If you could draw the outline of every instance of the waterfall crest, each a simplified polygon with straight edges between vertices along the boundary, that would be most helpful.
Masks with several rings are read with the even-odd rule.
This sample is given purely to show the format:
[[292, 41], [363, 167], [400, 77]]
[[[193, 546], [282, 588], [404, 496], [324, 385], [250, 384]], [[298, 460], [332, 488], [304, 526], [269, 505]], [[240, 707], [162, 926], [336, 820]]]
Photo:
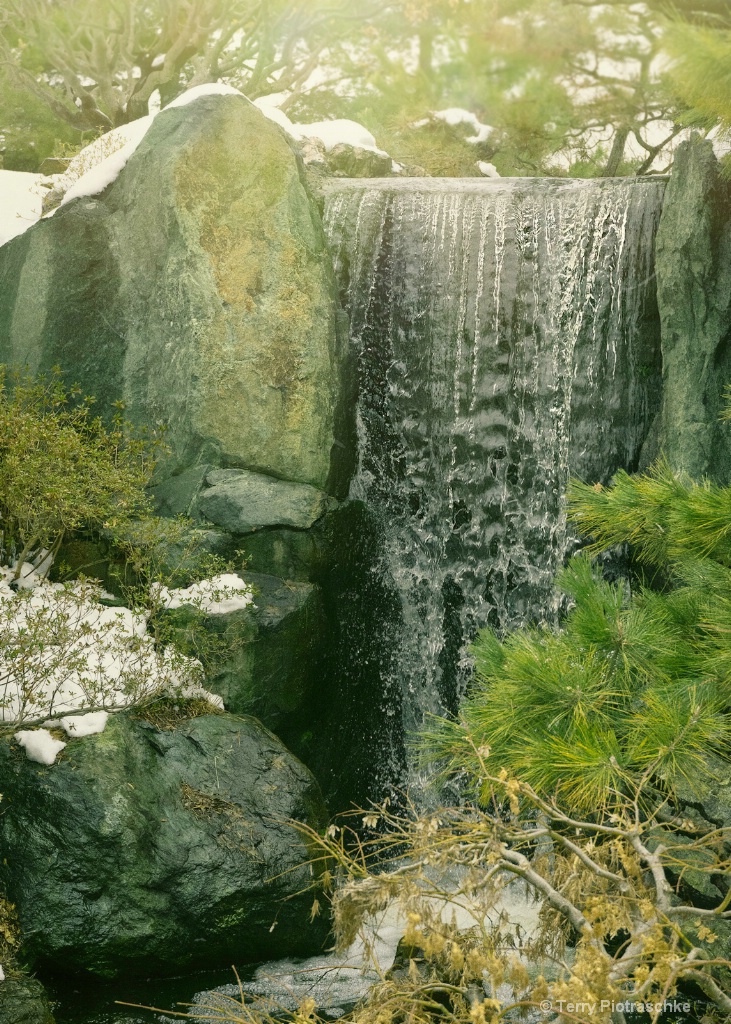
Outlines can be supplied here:
[[659, 334], [654, 294], [653, 243], [666, 182], [656, 179], [458, 181], [451, 179], [331, 181], [326, 194], [325, 224], [357, 362], [359, 455], [349, 497], [364, 502], [378, 520], [383, 542], [379, 568], [397, 593], [401, 621], [391, 634], [391, 669], [400, 681], [404, 730], [418, 729], [425, 712], [454, 712], [471, 668], [466, 645], [484, 624], [507, 630], [530, 621], [553, 621], [558, 610], [552, 579], [575, 541], [567, 527], [563, 500], [569, 475], [605, 482], [619, 467], [634, 469], [660, 399]]

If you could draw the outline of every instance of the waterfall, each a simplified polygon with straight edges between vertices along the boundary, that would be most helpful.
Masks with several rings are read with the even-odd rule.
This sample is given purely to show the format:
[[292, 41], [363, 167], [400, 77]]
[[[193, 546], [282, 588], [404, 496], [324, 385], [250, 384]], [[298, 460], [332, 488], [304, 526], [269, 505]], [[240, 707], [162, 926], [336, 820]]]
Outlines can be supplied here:
[[418, 729], [426, 712], [454, 712], [470, 673], [469, 643], [479, 628], [510, 629], [530, 621], [554, 621], [559, 608], [552, 579], [576, 541], [567, 527], [563, 498], [569, 475], [606, 482], [619, 467], [634, 469], [660, 398], [659, 331], [654, 297], [653, 243], [666, 182], [658, 179], [532, 180], [378, 179], [329, 182], [325, 202], [325, 225], [357, 361], [359, 454], [350, 497], [368, 507], [381, 532], [378, 570], [397, 594], [399, 623], [373, 643], [392, 645], [385, 661], [398, 684], [404, 730]]

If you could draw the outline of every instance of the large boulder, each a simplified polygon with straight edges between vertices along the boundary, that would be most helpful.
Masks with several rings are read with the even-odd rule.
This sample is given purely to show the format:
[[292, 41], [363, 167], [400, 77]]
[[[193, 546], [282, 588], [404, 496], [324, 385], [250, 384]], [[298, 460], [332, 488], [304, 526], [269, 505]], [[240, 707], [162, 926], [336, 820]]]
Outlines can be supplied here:
[[262, 527], [281, 526], [308, 529], [332, 507], [332, 500], [323, 492], [309, 485], [273, 479], [264, 475], [240, 470], [218, 470], [208, 473], [206, 478], [207, 488], [200, 493], [198, 500], [198, 511], [208, 520], [228, 532], [236, 534], [249, 533]]
[[731, 195], [729, 184], [722, 180], [711, 142], [697, 137], [682, 143], [676, 152], [673, 171], [667, 188], [656, 241], [657, 296], [660, 315], [663, 368], [663, 404], [658, 447], [664, 451], [674, 469], [684, 471], [697, 479], [708, 475], [720, 482], [731, 482], [731, 431], [718, 421], [725, 387], [731, 384]]
[[249, 470], [331, 491], [342, 490], [345, 471], [331, 466], [331, 453], [349, 450], [343, 399], [344, 341], [336, 329], [336, 291], [319, 215], [306, 186], [304, 169], [282, 131], [241, 95], [203, 95], [187, 105], [160, 113], [119, 175], [102, 193], [74, 199], [0, 249], [0, 362], [27, 365], [34, 372], [60, 365], [67, 377], [105, 405], [121, 399], [131, 420], [150, 425], [164, 422], [171, 451], [166, 474], [179, 473], [198, 463]]
[[7, 976], [0, 984], [0, 1024], [54, 1024], [54, 1019], [46, 992], [41, 984], [37, 979], [18, 974], [13, 974]]
[[319, 788], [309, 771], [255, 719], [215, 713], [187, 719], [185, 707], [152, 707], [146, 720], [130, 712], [113, 714], [103, 734], [69, 741], [56, 764], [48, 768], [29, 761], [11, 738], [0, 741], [0, 779], [4, 796], [0, 827], [0, 880], [17, 909], [24, 940], [24, 954], [40, 968], [64, 973], [85, 972], [100, 976], [173, 973], [183, 968], [219, 966], [315, 951], [324, 940], [324, 925], [308, 923], [313, 894], [304, 892], [312, 879], [307, 844], [287, 821], [294, 819], [320, 827], [326, 814]]

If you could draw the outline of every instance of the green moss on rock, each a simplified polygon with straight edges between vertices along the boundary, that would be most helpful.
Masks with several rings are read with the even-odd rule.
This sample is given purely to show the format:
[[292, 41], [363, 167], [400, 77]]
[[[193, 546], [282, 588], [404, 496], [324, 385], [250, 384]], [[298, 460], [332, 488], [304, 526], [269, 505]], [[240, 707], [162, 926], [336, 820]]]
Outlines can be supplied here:
[[307, 769], [255, 719], [222, 714], [198, 716], [161, 730], [130, 712], [112, 715], [104, 733], [70, 742], [57, 763], [48, 768], [14, 756], [17, 746], [9, 736], [0, 741], [0, 782], [5, 796], [0, 824], [0, 882], [17, 908], [27, 957], [39, 968], [70, 974], [87, 972], [100, 977], [167, 974], [183, 968], [210, 967], [317, 951], [326, 937], [323, 924], [308, 925], [312, 895], [305, 891], [311, 880], [308, 848], [297, 831], [285, 823], [292, 818], [322, 827], [326, 813], [318, 785]]
[[86, 392], [106, 401], [124, 400], [130, 418], [147, 424], [166, 423], [171, 455], [168, 474], [199, 464], [245, 468], [332, 491], [331, 450], [341, 432], [345, 349], [336, 325], [336, 290], [319, 214], [308, 192], [303, 171], [283, 132], [242, 96], [206, 96], [189, 105], [162, 111], [120, 175], [100, 196], [77, 198], [0, 250], [0, 362], [28, 364], [33, 372], [58, 365]]

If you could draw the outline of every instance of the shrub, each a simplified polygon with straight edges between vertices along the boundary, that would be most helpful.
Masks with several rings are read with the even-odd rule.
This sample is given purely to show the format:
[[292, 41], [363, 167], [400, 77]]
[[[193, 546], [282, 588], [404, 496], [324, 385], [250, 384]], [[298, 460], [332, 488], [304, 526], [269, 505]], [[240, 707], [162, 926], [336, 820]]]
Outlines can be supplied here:
[[[125, 707], [167, 692], [199, 697], [205, 662], [238, 642], [227, 635], [215, 638], [205, 628], [202, 617], [251, 604], [252, 592], [239, 577], [224, 572], [229, 566], [218, 557], [199, 553], [190, 522], [155, 519], [145, 489], [162, 449], [160, 438], [139, 433], [123, 420], [118, 407], [110, 426], [90, 413], [94, 400], [64, 386], [58, 372], [34, 380], [26, 374], [8, 374], [0, 370], [0, 721], [30, 724], [78, 711]], [[120, 585], [128, 607], [119, 607], [95, 582], [83, 578], [54, 584], [45, 578], [65, 536], [78, 532], [101, 535], [120, 551], [124, 564]], [[169, 564], [169, 552], [177, 547], [189, 588], [183, 591], [169, 589], [176, 581], [176, 567]], [[188, 629], [182, 634], [167, 610], [182, 605], [189, 611]], [[214, 578], [196, 584], [198, 572]]]
[[66, 534], [83, 529], [105, 531], [113, 536], [141, 515], [149, 513], [149, 502], [144, 489], [151, 476], [160, 447], [159, 439], [137, 435], [118, 410], [111, 426], [107, 428], [100, 417], [92, 415], [93, 399], [63, 385], [59, 372], [37, 379], [0, 369], [0, 544], [6, 559], [13, 559], [18, 579], [26, 562], [42, 560], [46, 553], [55, 554]]

